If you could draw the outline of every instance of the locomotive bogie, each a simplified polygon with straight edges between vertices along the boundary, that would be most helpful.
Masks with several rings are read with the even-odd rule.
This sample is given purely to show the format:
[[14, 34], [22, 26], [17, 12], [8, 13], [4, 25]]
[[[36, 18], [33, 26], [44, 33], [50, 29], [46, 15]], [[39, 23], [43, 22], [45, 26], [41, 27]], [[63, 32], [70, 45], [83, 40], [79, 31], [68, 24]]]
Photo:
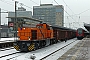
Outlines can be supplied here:
[[55, 39], [49, 39], [45, 40], [40, 40], [36, 41], [38, 40], [28, 41], [17, 41], [17, 43], [14, 43], [14, 48], [18, 51], [29, 51], [36, 50], [43, 47], [54, 44], [56, 41]]
[[77, 39], [80, 40], [84, 38], [85, 37], [79, 36], [77, 36]]

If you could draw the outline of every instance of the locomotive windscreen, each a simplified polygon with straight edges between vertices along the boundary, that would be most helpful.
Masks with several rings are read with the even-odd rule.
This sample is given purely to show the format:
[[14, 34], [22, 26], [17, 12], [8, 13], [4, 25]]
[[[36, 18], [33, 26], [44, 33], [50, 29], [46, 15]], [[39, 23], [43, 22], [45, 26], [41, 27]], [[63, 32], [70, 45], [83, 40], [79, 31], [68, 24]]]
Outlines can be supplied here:
[[78, 29], [77, 32], [78, 30], [78, 34], [82, 34], [82, 29]]

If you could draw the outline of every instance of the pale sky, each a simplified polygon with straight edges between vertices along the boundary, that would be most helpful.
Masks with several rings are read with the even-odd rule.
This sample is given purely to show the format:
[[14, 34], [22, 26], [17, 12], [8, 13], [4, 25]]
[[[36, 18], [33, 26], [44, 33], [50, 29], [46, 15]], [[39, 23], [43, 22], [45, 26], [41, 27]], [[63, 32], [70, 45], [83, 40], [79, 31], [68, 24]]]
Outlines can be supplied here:
[[[73, 28], [78, 27], [83, 27], [83, 23], [90, 23], [90, 6], [89, 8], [90, 4], [90, 0], [41, 0], [41, 4], [48, 4], [59, 5], [57, 4], [65, 6], [64, 7], [64, 11], [65, 9], [64, 14], [64, 22], [65, 26]], [[18, 0], [19, 3], [23, 3], [25, 5], [27, 5], [22, 7], [26, 8], [28, 11], [32, 11], [33, 10], [33, 6], [39, 6], [40, 4], [40, 0]], [[13, 11], [14, 11], [14, 7], [15, 9], [14, 5], [14, 1], [10, 0], [0, 0], [0, 8], [3, 9], [5, 9], [1, 11], [4, 12], [4, 10]], [[7, 23], [7, 19], [5, 17], [9, 16], [5, 14], [7, 13], [3, 13], [2, 14], [2, 22], [1, 20], [2, 23], [1, 24]], [[17, 4], [18, 7], [20, 7], [20, 4]], [[29, 6], [27, 7], [25, 6]]]

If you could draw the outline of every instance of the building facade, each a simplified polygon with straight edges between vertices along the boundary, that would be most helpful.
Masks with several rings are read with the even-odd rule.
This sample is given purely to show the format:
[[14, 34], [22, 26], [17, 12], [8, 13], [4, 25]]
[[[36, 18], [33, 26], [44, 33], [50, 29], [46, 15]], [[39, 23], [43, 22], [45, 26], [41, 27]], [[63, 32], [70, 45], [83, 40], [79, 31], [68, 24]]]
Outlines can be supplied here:
[[1, 34], [0, 32], [1, 36], [0, 37], [2, 38], [5, 37], [3, 38], [9, 37], [13, 37], [15, 35], [13, 34], [12, 34], [10, 29], [9, 29], [7, 25], [0, 25], [1, 26], [0, 29]]
[[33, 18], [39, 19], [44, 21], [43, 22], [47, 23], [51, 25], [56, 25], [63, 26], [64, 20], [64, 7], [62, 5], [58, 5], [46, 4], [42, 4], [39, 6], [34, 6], [33, 9]]
[[[19, 7], [16, 14], [17, 17], [27, 17], [32, 18], [32, 12], [30, 11], [26, 11], [26, 9], [22, 7]], [[8, 15], [8, 17], [15, 17], [15, 12], [9, 12]], [[8, 18], [8, 22], [14, 22], [14, 19], [10, 18]], [[18, 19], [17, 18], [17, 20], [18, 20]]]
[[[17, 11], [16, 12], [16, 17], [25, 17], [32, 18], [32, 12], [30, 11], [26, 11], [26, 9], [22, 7], [19, 7]], [[9, 12], [8, 15], [9, 19], [8, 17], [8, 25], [9, 25], [11, 30], [14, 30], [15, 16], [15, 12]], [[23, 21], [25, 20], [21, 18], [17, 18], [17, 22], [19, 21]], [[16, 25], [17, 25], [17, 24], [16, 23]]]

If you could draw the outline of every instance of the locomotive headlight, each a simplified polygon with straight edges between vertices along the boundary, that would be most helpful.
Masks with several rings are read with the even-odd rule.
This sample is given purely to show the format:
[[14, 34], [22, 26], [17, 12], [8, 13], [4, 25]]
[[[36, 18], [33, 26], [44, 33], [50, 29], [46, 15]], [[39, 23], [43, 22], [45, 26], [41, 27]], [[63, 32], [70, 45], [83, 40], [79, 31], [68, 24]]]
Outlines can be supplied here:
[[18, 40], [20, 40], [20, 37], [15, 38]]
[[30, 38], [29, 39], [30, 41]]
[[24, 27], [23, 29], [25, 29]]
[[30, 41], [30, 37], [28, 37], [29, 39]]

